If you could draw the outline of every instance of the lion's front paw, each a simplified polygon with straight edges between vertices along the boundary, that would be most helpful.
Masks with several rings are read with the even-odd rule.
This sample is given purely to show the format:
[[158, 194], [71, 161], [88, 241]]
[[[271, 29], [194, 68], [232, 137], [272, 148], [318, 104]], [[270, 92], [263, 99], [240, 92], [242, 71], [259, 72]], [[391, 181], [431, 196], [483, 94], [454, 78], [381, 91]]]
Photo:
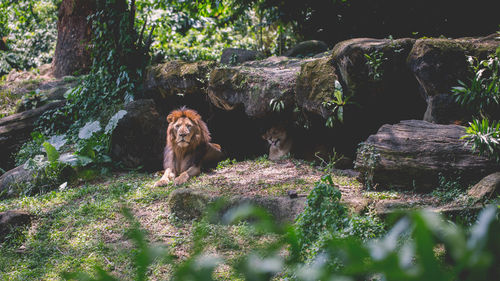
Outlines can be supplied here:
[[174, 179], [174, 185], [179, 185], [184, 183], [189, 179], [189, 175], [185, 172], [184, 172], [179, 175], [179, 176]]
[[160, 179], [159, 181], [155, 182], [154, 187], [159, 187], [168, 185], [170, 181], [168, 180]]

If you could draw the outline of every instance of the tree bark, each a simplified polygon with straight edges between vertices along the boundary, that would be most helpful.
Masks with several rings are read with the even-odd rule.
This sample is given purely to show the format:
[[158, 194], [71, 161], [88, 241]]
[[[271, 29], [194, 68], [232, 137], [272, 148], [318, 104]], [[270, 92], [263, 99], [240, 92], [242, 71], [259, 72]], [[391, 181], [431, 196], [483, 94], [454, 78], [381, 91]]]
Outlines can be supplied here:
[[76, 72], [81, 73], [87, 72], [91, 65], [90, 49], [91, 31], [91, 23], [86, 18], [95, 12], [96, 8], [96, 0], [63, 0], [60, 7], [58, 17], [58, 36], [56, 48], [53, 61], [53, 73], [55, 77], [61, 77], [67, 75], [72, 75]]

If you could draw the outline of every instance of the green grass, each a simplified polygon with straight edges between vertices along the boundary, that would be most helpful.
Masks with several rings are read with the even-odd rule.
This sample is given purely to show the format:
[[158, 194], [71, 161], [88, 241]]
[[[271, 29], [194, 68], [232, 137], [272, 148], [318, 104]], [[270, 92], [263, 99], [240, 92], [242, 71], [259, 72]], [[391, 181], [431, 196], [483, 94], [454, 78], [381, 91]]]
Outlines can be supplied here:
[[106, 178], [104, 183], [87, 184], [62, 191], [54, 191], [45, 195], [0, 201], [0, 211], [12, 209], [23, 209], [35, 215], [33, 226], [16, 237], [5, 242], [0, 248], [0, 280], [59, 280], [62, 272], [66, 271], [83, 270], [89, 272], [96, 266], [100, 266], [107, 270], [113, 271], [124, 280], [133, 275], [127, 244], [123, 236], [127, 228], [127, 224], [120, 214], [120, 208], [124, 205], [139, 209], [145, 204], [167, 197], [170, 191], [168, 188], [152, 188], [154, 180], [150, 175], [142, 174], [132, 174], [118, 177]]

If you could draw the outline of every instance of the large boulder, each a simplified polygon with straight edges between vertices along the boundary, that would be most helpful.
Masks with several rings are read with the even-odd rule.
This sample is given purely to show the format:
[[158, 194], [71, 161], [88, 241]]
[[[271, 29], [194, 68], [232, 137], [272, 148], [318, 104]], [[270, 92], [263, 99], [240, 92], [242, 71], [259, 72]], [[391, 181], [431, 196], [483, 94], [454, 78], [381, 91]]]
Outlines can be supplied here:
[[332, 50], [332, 59], [335, 65], [345, 98], [349, 98], [350, 104], [344, 106], [344, 125], [341, 131], [336, 135], [343, 135], [339, 140], [344, 142], [345, 150], [353, 152], [358, 144], [367, 138], [370, 134], [374, 134], [383, 124], [395, 123], [401, 120], [414, 119], [422, 119], [426, 106], [425, 101], [418, 92], [418, 85], [406, 63], [407, 56], [416, 40], [407, 38], [394, 40], [388, 39], [356, 38], [338, 43]]
[[499, 35], [493, 34], [489, 36], [478, 38], [470, 38], [448, 39], [439, 38], [427, 39], [420, 39], [416, 41], [408, 57], [408, 64], [417, 80], [419, 84], [419, 90], [421, 94], [427, 101], [427, 108], [424, 117], [425, 121], [442, 124], [449, 124], [455, 121], [466, 121], [471, 119], [471, 113], [459, 106], [455, 101], [451, 91], [452, 87], [458, 86], [458, 80], [467, 82], [470, 77], [469, 65], [467, 61], [467, 56], [473, 56], [484, 59], [489, 54], [494, 53], [499, 44], [499, 40], [494, 39]]
[[217, 64], [217, 62], [213, 61], [183, 62], [185, 61], [174, 60], [149, 67], [146, 71], [144, 85], [144, 89], [147, 97], [155, 99], [155, 101], [162, 100], [165, 102], [170, 102], [175, 98], [200, 95], [204, 93], [205, 89], [208, 85], [208, 75]]
[[295, 99], [298, 106], [305, 110], [319, 115], [326, 119], [332, 114], [323, 104], [324, 101], [332, 100], [335, 89], [335, 82], [339, 80], [337, 76], [334, 62], [331, 57], [324, 57], [314, 60], [305, 62], [301, 65], [301, 69], [297, 78], [295, 92]]
[[224, 214], [229, 210], [238, 206], [251, 205], [262, 208], [269, 212], [275, 219], [278, 223], [292, 222], [299, 213], [303, 211], [305, 204], [305, 197], [294, 198], [282, 196], [266, 196], [261, 197], [257, 196], [253, 197], [243, 196], [215, 196], [203, 191], [189, 188], [183, 188], [172, 191], [168, 201], [168, 205], [170, 212], [180, 219], [185, 220], [197, 219], [205, 215], [207, 211], [217, 205], [217, 209], [212, 210], [217, 211], [211, 219], [221, 219]]
[[155, 103], [151, 100], [140, 100], [129, 103], [124, 109], [127, 113], [120, 119], [112, 134], [111, 141], [111, 153], [114, 160], [122, 163], [125, 167], [134, 169], [141, 167], [146, 170], [153, 171], [162, 170], [163, 151], [166, 141], [166, 134], [167, 122], [156, 110]]
[[317, 40], [307, 40], [309, 41], [304, 41], [299, 43], [285, 53], [284, 55], [288, 57], [311, 57], [317, 54], [325, 52], [328, 50], [328, 46], [325, 42]]
[[28, 225], [31, 223], [31, 215], [23, 211], [13, 210], [12, 211], [0, 212], [0, 243], [3, 242], [8, 235], [15, 232], [19, 229]]
[[0, 198], [5, 198], [14, 196], [18, 194], [21, 189], [22, 191], [22, 186], [26, 184], [35, 180], [34, 173], [31, 171], [24, 168], [24, 165], [22, 165], [8, 171], [0, 176]]
[[468, 196], [477, 200], [485, 199], [489, 199], [500, 194], [500, 172], [496, 172], [485, 177], [479, 182], [470, 189], [468, 191]]
[[264, 56], [261, 52], [250, 50], [235, 48], [228, 48], [224, 49], [221, 56], [220, 63], [224, 65], [235, 65], [240, 64], [247, 61], [251, 61], [263, 58]]
[[[425, 108], [425, 102], [419, 94], [417, 84], [410, 70], [406, 64], [407, 57], [413, 46], [415, 40], [407, 38], [394, 40], [388, 39], [357, 38], [337, 43], [332, 52], [332, 56], [337, 66], [344, 89], [344, 95], [353, 97], [350, 99], [359, 105], [356, 114], [363, 113], [363, 122], [370, 120], [377, 123], [375, 130], [383, 124], [395, 122], [406, 119], [422, 119]], [[373, 118], [367, 116], [377, 116]]]
[[301, 64], [309, 60], [296, 59], [292, 59], [284, 57], [271, 57], [264, 60], [248, 62], [232, 67], [223, 67], [214, 69], [210, 75], [208, 94], [211, 102], [218, 107], [225, 110], [232, 110], [242, 105], [246, 114], [251, 117], [263, 118], [274, 112], [270, 104], [271, 100], [282, 103], [285, 108], [291, 108], [294, 103], [294, 98], [296, 81], [301, 68]]
[[65, 104], [65, 101], [59, 101], [50, 103], [38, 108], [15, 114], [0, 119], [0, 160], [1, 158], [0, 168], [4, 170], [8, 170], [16, 166], [13, 155], [18, 151], [22, 144], [31, 138], [31, 133], [33, 130], [36, 122], [43, 113], [49, 110], [52, 110], [61, 107]]
[[470, 146], [465, 146], [465, 140], [461, 139], [465, 132], [465, 128], [457, 125], [440, 125], [418, 120], [406, 120], [394, 125], [383, 125], [376, 134], [372, 135], [361, 145], [356, 158], [356, 169], [361, 172], [360, 180], [366, 185], [379, 186], [376, 188], [390, 188], [413, 189], [424, 192], [429, 191], [438, 186], [438, 180], [440, 176], [450, 179], [460, 177], [462, 183], [467, 184], [477, 181], [487, 175], [500, 169], [500, 165], [492, 160], [472, 152]]

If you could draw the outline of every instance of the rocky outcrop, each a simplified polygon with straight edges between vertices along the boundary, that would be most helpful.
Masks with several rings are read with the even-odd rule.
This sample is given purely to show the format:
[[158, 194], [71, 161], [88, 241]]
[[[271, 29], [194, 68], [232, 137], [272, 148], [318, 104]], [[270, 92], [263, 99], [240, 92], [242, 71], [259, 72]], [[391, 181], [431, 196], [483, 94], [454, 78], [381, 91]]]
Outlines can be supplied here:
[[57, 102], [50, 103], [38, 108], [20, 113], [14, 114], [1, 119], [0, 120], [0, 159], [2, 159], [0, 166], [3, 170], [8, 170], [14, 167], [14, 163], [13, 154], [17, 152], [23, 143], [30, 139], [31, 135], [30, 135], [34, 128], [36, 122], [41, 115], [46, 111], [58, 108], [64, 105], [66, 101], [59, 101]]
[[[259, 207], [268, 211], [275, 219], [278, 223], [293, 222], [296, 216], [304, 209], [305, 203], [305, 197], [296, 198], [271, 196], [269, 197], [254, 197], [234, 196], [228, 197], [211, 195], [200, 190], [196, 190], [188, 188], [183, 188], [172, 191], [168, 201], [168, 205], [170, 212], [180, 219], [185, 220], [197, 219], [203, 216], [211, 208], [215, 211], [213, 219], [221, 219], [222, 215], [232, 208], [244, 205], [250, 205]], [[219, 207], [214, 209], [214, 204]]]
[[494, 53], [500, 42], [494, 38], [499, 35], [493, 34], [487, 37], [473, 38], [445, 39], [438, 38], [430, 39], [420, 39], [416, 41], [408, 57], [408, 64], [419, 84], [420, 93], [425, 99], [427, 103], [427, 108], [423, 119], [430, 122], [444, 124], [449, 124], [455, 121], [463, 121], [470, 120], [471, 113], [460, 107], [454, 100], [451, 90], [453, 86], [458, 86], [458, 80], [466, 82], [470, 77], [469, 66], [467, 62], [467, 56], [473, 56], [484, 59], [489, 54]]
[[318, 54], [325, 52], [328, 50], [328, 46], [325, 42], [317, 40], [307, 40], [309, 41], [304, 41], [299, 43], [285, 53], [284, 55], [288, 57], [311, 57]]
[[323, 104], [324, 101], [332, 100], [335, 89], [335, 82], [339, 80], [336, 74], [335, 64], [331, 57], [325, 57], [303, 63], [297, 78], [295, 92], [295, 101], [299, 107], [309, 112], [312, 112], [321, 116], [326, 119], [332, 114]]
[[439, 125], [417, 120], [407, 120], [394, 125], [383, 125], [376, 134], [369, 137], [362, 145], [358, 151], [355, 168], [361, 172], [360, 180], [367, 185], [373, 186], [377, 185], [377, 188], [391, 188], [414, 189], [418, 191], [429, 191], [437, 187], [439, 175], [449, 178], [458, 179], [459, 176], [461, 181], [466, 184], [476, 181], [489, 174], [500, 169], [500, 165], [487, 158], [479, 156], [472, 152], [469, 146], [464, 146], [465, 141], [461, 138], [465, 133], [465, 127], [454, 125]]
[[477, 199], [475, 200], [489, 199], [499, 194], [500, 194], [500, 172], [496, 172], [485, 177], [478, 183], [468, 190], [467, 194], [472, 198]]
[[33, 172], [24, 168], [24, 165], [22, 165], [8, 171], [0, 176], [0, 198], [6, 198], [14, 196], [18, 194], [22, 186], [27, 183], [35, 180]]
[[211, 102], [218, 107], [225, 110], [232, 110], [239, 106], [243, 107], [246, 114], [250, 117], [262, 118], [274, 112], [270, 104], [271, 100], [282, 103], [285, 109], [291, 108], [294, 102], [294, 95], [297, 76], [300, 72], [301, 64], [309, 60], [293, 59], [282, 57], [271, 57], [267, 59], [259, 61], [247, 62], [239, 66], [231, 67], [216, 68], [210, 75], [208, 94]]
[[[425, 109], [425, 102], [419, 94], [417, 84], [411, 72], [406, 63], [406, 59], [412, 48], [415, 40], [410, 38], [392, 40], [386, 39], [357, 38], [337, 43], [332, 52], [332, 56], [340, 73], [344, 94], [352, 97], [351, 101], [356, 102], [359, 106], [353, 108], [352, 118], [359, 114], [363, 114], [363, 122], [376, 122], [366, 126], [370, 130], [375, 130], [385, 123], [391, 123], [407, 119], [422, 119]], [[368, 116], [377, 116], [374, 119]]]
[[111, 141], [111, 153], [113, 158], [117, 161], [121, 162], [125, 167], [134, 169], [140, 167], [146, 170], [153, 171], [157, 171], [162, 169], [163, 151], [166, 141], [166, 133], [167, 123], [165, 119], [156, 111], [155, 104], [152, 100], [140, 100], [129, 103], [124, 109], [127, 113], [120, 119], [117, 126], [112, 134]]
[[260, 52], [252, 50], [241, 49], [235, 48], [228, 48], [224, 49], [221, 56], [220, 63], [224, 65], [237, 65], [247, 61], [251, 61], [264, 58], [264, 55]]
[[197, 109], [198, 111], [205, 112], [208, 106], [206, 94], [206, 89], [208, 86], [208, 78], [210, 73], [217, 64], [217, 62], [213, 61], [185, 62], [176, 60], [167, 62], [147, 68], [144, 83], [144, 98], [153, 99], [155, 102], [159, 111], [163, 113], [167, 113], [177, 107], [185, 105], [189, 107]]
[[3, 242], [8, 235], [25, 226], [29, 225], [31, 222], [31, 215], [22, 211], [14, 210], [12, 211], [0, 212], [0, 242]]

